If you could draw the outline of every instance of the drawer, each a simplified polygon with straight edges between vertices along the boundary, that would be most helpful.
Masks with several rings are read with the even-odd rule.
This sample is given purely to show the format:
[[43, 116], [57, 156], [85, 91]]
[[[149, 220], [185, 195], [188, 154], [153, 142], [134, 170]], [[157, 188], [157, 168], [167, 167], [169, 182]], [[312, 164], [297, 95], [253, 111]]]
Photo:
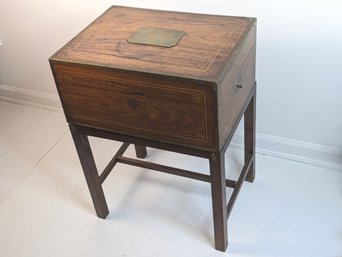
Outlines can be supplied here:
[[199, 84], [191, 80], [173, 79], [164, 77], [117, 71], [113, 69], [101, 69], [88, 66], [77, 66], [65, 64], [52, 64], [54, 75], [67, 120], [70, 123], [91, 127], [133, 136], [203, 149], [214, 149], [216, 141], [214, 121], [216, 102], [213, 89], [208, 85]]

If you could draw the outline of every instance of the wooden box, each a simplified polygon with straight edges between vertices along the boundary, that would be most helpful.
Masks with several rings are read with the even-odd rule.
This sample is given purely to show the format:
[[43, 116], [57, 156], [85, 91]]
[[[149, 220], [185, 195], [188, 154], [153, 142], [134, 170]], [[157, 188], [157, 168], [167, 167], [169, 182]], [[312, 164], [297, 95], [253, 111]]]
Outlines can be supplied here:
[[[250, 92], [255, 80], [256, 19], [252, 18], [219, 16], [173, 12], [113, 6], [50, 58], [50, 63], [66, 117], [69, 123], [142, 138], [214, 152], [219, 152], [228, 136]], [[176, 44], [170, 47], [133, 43], [128, 40], [140, 28], [180, 31], [184, 34]]]

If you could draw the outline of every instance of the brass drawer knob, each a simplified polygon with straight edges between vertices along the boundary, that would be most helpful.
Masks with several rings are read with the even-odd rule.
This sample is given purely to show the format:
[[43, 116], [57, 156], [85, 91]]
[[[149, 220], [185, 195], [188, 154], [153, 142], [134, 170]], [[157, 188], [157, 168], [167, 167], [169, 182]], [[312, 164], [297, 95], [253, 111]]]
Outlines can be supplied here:
[[241, 89], [244, 87], [240, 84], [236, 84], [235, 87], [235, 91], [234, 89], [235, 94], [239, 94], [238, 93], [240, 90]]

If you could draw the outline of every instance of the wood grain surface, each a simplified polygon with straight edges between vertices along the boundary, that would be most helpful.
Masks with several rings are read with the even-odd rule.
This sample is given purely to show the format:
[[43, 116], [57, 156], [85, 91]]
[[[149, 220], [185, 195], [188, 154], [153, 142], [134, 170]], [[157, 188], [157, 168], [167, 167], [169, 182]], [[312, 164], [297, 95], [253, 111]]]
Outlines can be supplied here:
[[[184, 13], [113, 6], [74, 38], [49, 59], [64, 110], [69, 123], [101, 129], [168, 143], [172, 143], [204, 150], [219, 152], [232, 129], [235, 120], [239, 114], [255, 80], [255, 51], [256, 19], [250, 18]], [[132, 44], [127, 41], [131, 34], [141, 27], [149, 27], [179, 30], [186, 32], [176, 46], [170, 48], [147, 45]]]
[[[118, 162], [209, 182], [211, 186], [213, 212], [215, 249], [225, 252], [228, 242], [227, 221], [244, 180], [253, 181], [255, 176], [255, 92], [256, 19], [250, 18], [207, 15], [121, 7], [113, 6], [50, 58], [50, 63], [66, 117], [69, 124], [98, 217], [105, 218], [109, 212], [101, 185], [113, 167]], [[137, 157], [143, 158], [147, 155], [146, 146], [153, 146], [162, 149], [203, 157], [209, 160], [210, 175], [199, 174], [191, 171], [143, 161], [122, 156], [129, 143], [135, 143]], [[243, 115], [245, 123], [245, 164], [237, 182], [225, 179], [225, 152]], [[177, 44], [171, 47], [129, 43], [128, 39], [136, 30], [147, 27], [147, 31], [159, 31], [152, 28], [184, 31], [184, 35]], [[92, 155], [87, 136], [93, 136], [124, 141], [124, 143], [106, 167], [103, 173], [99, 175]], [[226, 189], [230, 184], [234, 189], [227, 206]]]
[[[171, 76], [192, 78], [211, 81], [216, 81], [222, 74], [223, 68], [233, 56], [234, 49], [240, 44], [240, 39], [246, 35], [256, 20], [252, 18], [221, 16], [175, 12], [113, 6], [101, 16], [74, 38], [64, 47], [52, 57], [52, 59], [124, 69], [162, 74]], [[139, 28], [160, 28], [185, 31], [185, 34], [175, 47], [168, 48], [128, 43], [127, 39]]]
[[204, 87], [192, 82], [179, 80], [173, 81], [164, 80], [155, 76], [146, 77], [133, 74], [114, 73], [107, 70], [98, 70], [87, 67], [55, 64], [54, 68], [56, 80], [68, 122], [136, 136], [145, 137], [161, 141], [177, 143], [183, 145], [195, 145], [200, 148], [214, 147], [215, 142], [214, 117], [215, 113], [213, 100], [215, 99], [213, 90], [209, 87]]

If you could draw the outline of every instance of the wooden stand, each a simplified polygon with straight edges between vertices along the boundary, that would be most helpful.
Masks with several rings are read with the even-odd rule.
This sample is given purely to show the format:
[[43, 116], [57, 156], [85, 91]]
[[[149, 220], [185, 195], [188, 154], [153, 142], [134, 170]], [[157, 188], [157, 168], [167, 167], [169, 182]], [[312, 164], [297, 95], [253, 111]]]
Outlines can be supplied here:
[[[256, 86], [254, 86], [238, 118], [235, 122], [233, 129], [225, 142], [223, 147], [220, 153], [216, 153], [154, 141], [85, 127], [69, 124], [72, 135], [85, 176], [93, 202], [97, 216], [105, 219], [109, 212], [103, 191], [102, 184], [111, 171], [118, 162], [171, 174], [208, 182], [211, 184], [213, 216], [214, 226], [215, 246], [216, 250], [225, 251], [228, 244], [227, 225], [227, 221], [244, 181], [254, 182], [255, 174], [255, 102]], [[130, 144], [135, 144], [136, 157], [143, 158], [146, 156], [146, 146], [164, 150], [172, 151], [208, 159], [210, 164], [210, 176], [190, 171], [135, 159], [122, 156]], [[245, 162], [240, 175], [236, 182], [225, 178], [225, 160], [224, 155], [229, 144], [243, 115], [244, 115], [245, 135]], [[124, 142], [119, 149], [102, 173], [98, 173], [94, 160], [87, 136], [92, 136]], [[226, 187], [234, 188], [233, 192], [227, 204], [226, 197]]]
[[[175, 12], [116, 6], [112, 6], [97, 19], [52, 56], [49, 60], [65, 115], [71, 131], [98, 217], [105, 218], [109, 212], [102, 188], [102, 184], [117, 162], [208, 182], [211, 184], [214, 224], [215, 248], [224, 252], [227, 247], [227, 221], [244, 180], [252, 182], [255, 176], [255, 94], [256, 18], [238, 17]], [[203, 174], [140, 160], [146, 156], [146, 146], [209, 159], [210, 175]], [[245, 163], [240, 176], [236, 182], [225, 178], [224, 154], [243, 115], [245, 122]], [[101, 174], [97, 171], [87, 136], [93, 136], [120, 141], [124, 143]], [[130, 144], [134, 143], [137, 159], [122, 156]], [[226, 186], [234, 189], [227, 206]]]

